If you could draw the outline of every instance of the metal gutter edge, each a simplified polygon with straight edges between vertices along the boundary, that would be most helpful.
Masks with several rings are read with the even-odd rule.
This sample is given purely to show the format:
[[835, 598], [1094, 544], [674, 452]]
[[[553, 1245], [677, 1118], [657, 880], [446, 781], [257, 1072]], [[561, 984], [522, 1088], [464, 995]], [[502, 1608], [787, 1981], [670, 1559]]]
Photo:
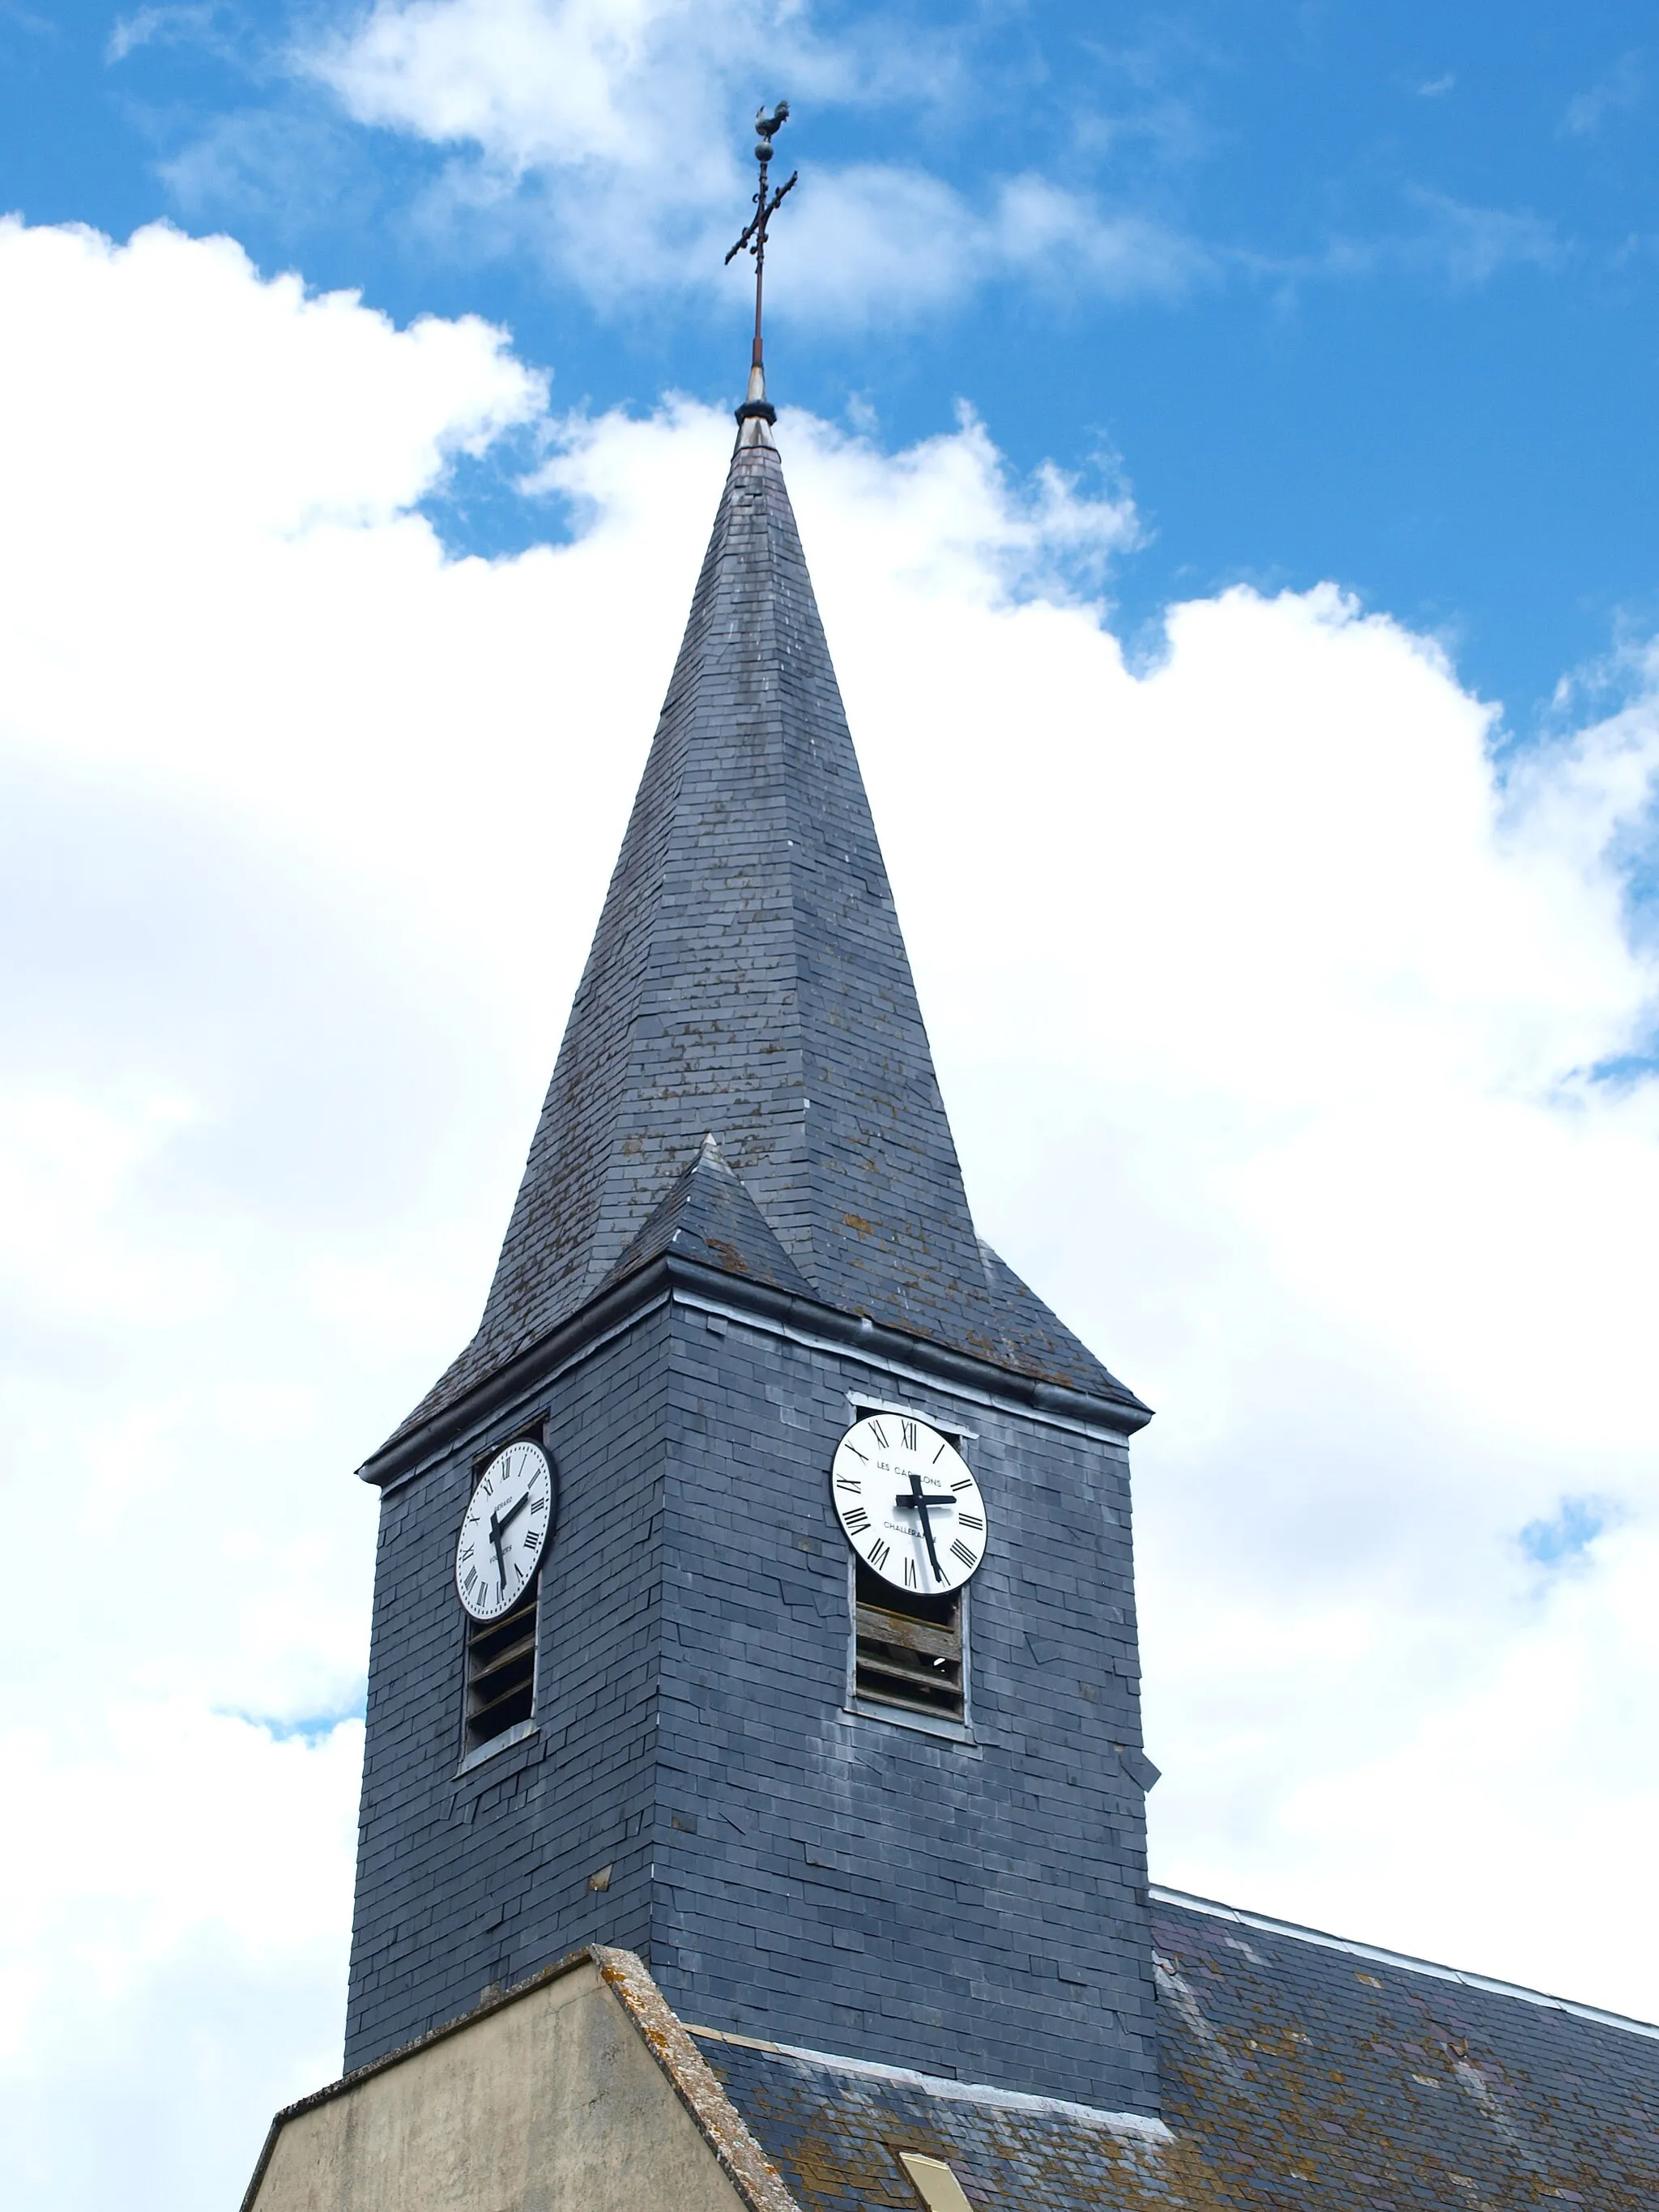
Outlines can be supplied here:
[[1147, 1891], [1152, 1902], [1173, 1905], [1263, 1932], [1281, 1936], [1358, 1958], [1562, 2012], [1597, 2024], [1659, 2040], [1659, 2026], [1534, 1990], [1315, 1929], [1152, 1883]]
[[879, 1364], [911, 1369], [988, 1397], [994, 1391], [1012, 1404], [1126, 1438], [1153, 1418], [1145, 1406], [1108, 1401], [958, 1352], [926, 1339], [667, 1253], [599, 1296], [555, 1331], [529, 1345], [457, 1399], [373, 1454], [356, 1469], [360, 1480], [383, 1489], [401, 1478], [424, 1455], [444, 1446], [459, 1429], [511, 1397], [551, 1364], [562, 1371], [682, 1285], [744, 1314], [780, 1324], [830, 1347], [876, 1355]]

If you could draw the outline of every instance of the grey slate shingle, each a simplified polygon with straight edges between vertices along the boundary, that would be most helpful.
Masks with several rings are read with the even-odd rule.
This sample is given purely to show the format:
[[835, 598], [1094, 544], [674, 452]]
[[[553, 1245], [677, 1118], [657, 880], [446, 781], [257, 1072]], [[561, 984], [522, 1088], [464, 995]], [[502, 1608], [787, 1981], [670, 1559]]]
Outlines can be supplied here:
[[609, 1280], [711, 1131], [788, 1263], [816, 1298], [991, 1362], [1134, 1407], [1139, 1402], [975, 1237], [891, 895], [775, 450], [750, 445], [734, 453], [669, 691], [532, 1148], [477, 1334], [397, 1435], [447, 1407], [577, 1311]]
[[692, 1164], [683, 1171], [614, 1267], [602, 1288], [620, 1282], [667, 1251], [792, 1293], [811, 1297], [813, 1289], [776, 1240], [741, 1181], [727, 1165], [712, 1136], [708, 1136]]
[[1318, 1938], [1163, 1898], [1154, 1906], [1163, 2113], [1169, 2135], [1029, 2100], [991, 2098], [705, 2034], [703, 2055], [804, 2212], [918, 2212], [896, 2151], [915, 2149], [949, 2163], [977, 2212], [1448, 2212], [1569, 2204], [1594, 2212], [1645, 2212], [1659, 2201], [1659, 2032]]

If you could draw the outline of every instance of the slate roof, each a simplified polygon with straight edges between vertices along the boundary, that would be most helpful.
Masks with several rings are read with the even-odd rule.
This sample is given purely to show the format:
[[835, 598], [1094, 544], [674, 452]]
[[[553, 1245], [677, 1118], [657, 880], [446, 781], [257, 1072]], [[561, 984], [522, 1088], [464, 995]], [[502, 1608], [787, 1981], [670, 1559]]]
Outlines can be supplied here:
[[700, 2051], [804, 2212], [917, 2212], [917, 2197], [896, 2160], [902, 2148], [945, 2160], [978, 2212], [1510, 2212], [1510, 2208], [1579, 2204], [1596, 2212], [1632, 2212], [1659, 2203], [1659, 2029], [1199, 1901], [1155, 1892], [1152, 1915], [1159, 1996], [1164, 2124], [757, 2044], [693, 2029]]
[[617, 1263], [603, 1287], [623, 1281], [665, 1253], [673, 1251], [700, 1264], [801, 1296], [812, 1297], [812, 1288], [779, 1243], [743, 1183], [724, 1159], [712, 1134], [708, 1134], [692, 1164], [682, 1172]]
[[976, 1237], [873, 824], [775, 448], [750, 442], [734, 453], [677, 663], [476, 1337], [397, 1433], [399, 1437], [553, 1330], [631, 1267], [629, 1256], [711, 1133], [794, 1279], [818, 1302], [1144, 1413], [1138, 1401]]

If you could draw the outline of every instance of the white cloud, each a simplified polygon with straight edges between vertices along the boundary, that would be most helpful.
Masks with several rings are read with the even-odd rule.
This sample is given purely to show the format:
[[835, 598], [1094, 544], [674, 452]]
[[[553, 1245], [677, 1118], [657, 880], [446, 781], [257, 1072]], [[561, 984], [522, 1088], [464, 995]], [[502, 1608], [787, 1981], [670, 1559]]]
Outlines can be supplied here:
[[216, 0], [204, 0], [204, 4], [144, 6], [117, 20], [107, 41], [105, 58], [111, 64], [118, 64], [139, 49], [152, 44], [185, 41], [194, 44], [212, 44], [215, 25], [222, 9]]
[[1506, 210], [1466, 204], [1443, 193], [1419, 187], [1409, 195], [1422, 212], [1425, 222], [1419, 237], [1401, 242], [1397, 250], [1403, 259], [1415, 261], [1461, 288], [1481, 285], [1504, 269], [1527, 265], [1547, 269], [1559, 265], [1565, 250], [1554, 225], [1524, 210]]
[[1397, 270], [1439, 283], [1457, 292], [1479, 288], [1506, 270], [1524, 266], [1554, 271], [1566, 261], [1570, 249], [1553, 223], [1527, 210], [1479, 206], [1428, 188], [1413, 185], [1402, 196], [1415, 218], [1408, 228], [1364, 237], [1341, 234], [1330, 240], [1318, 256], [1293, 258], [1276, 264], [1264, 257], [1245, 256], [1248, 264], [1265, 275], [1368, 279], [1381, 271]]
[[1639, 107], [1647, 92], [1648, 73], [1641, 54], [1627, 52], [1595, 86], [1574, 96], [1568, 103], [1561, 126], [1565, 135], [1583, 136], [1596, 134], [1610, 117], [1628, 115]]
[[[410, 132], [459, 151], [418, 216], [428, 230], [544, 252], [604, 305], [636, 299], [642, 286], [700, 293], [733, 281], [720, 258], [742, 226], [754, 181], [743, 134], [756, 84], [765, 80], [803, 106], [857, 106], [887, 116], [896, 143], [908, 148], [922, 118], [959, 88], [962, 37], [928, 39], [887, 17], [839, 24], [834, 41], [819, 39], [805, 9], [759, 7], [755, 1], [611, 0], [380, 0], [366, 18], [313, 48], [301, 61], [362, 123]], [[1204, 256], [1166, 225], [1108, 209], [1031, 173], [1003, 179], [977, 204], [912, 159], [813, 166], [787, 219], [798, 246], [779, 261], [774, 302], [780, 314], [828, 323], [925, 316], [988, 282], [1028, 279], [1112, 297], [1180, 291], [1203, 270]], [[793, 141], [779, 141], [781, 182]]]
[[[270, 2107], [327, 2071], [337, 2054], [357, 1752], [347, 1708], [362, 1673], [373, 1513], [350, 1473], [471, 1329], [678, 637], [732, 429], [697, 407], [555, 426], [548, 477], [579, 519], [573, 542], [494, 563], [449, 560], [412, 507], [458, 452], [542, 422], [543, 392], [479, 323], [394, 328], [351, 300], [259, 280], [233, 246], [149, 230], [131, 243], [0, 225], [0, 296], [18, 342], [0, 362], [3, 964], [0, 1486], [29, 1561], [0, 1622], [0, 1733], [29, 1814], [0, 1840], [9, 2140], [28, 2207], [231, 2202]], [[779, 430], [978, 1209], [986, 1232], [1161, 1410], [1137, 1455], [1158, 1875], [1650, 2014], [1659, 2007], [1659, 1947], [1634, 1855], [1653, 1815], [1655, 1423], [1650, 1401], [1659, 1085], [1586, 1073], [1649, 1044], [1659, 976], [1625, 930], [1621, 892], [1659, 766], [1656, 691], [1495, 777], [1491, 721], [1432, 647], [1328, 589], [1268, 600], [1240, 590], [1175, 610], [1162, 664], [1137, 677], [1074, 583], [1133, 541], [1133, 509], [1048, 474], [1018, 483], [978, 424], [893, 457], [788, 414]], [[1601, 1498], [1604, 1528], [1553, 1570], [1526, 1553], [1522, 1528]], [[237, 1716], [317, 1723], [315, 1745]], [[89, 2067], [109, 2130], [83, 2123]]]

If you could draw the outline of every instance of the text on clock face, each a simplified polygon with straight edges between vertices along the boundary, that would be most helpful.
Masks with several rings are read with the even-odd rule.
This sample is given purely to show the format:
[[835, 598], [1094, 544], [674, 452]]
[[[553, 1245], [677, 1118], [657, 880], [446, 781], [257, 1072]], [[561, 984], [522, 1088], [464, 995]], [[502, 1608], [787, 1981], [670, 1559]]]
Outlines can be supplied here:
[[841, 1526], [855, 1552], [873, 1571], [896, 1588], [927, 1596], [953, 1590], [966, 1582], [982, 1561], [987, 1539], [987, 1511], [977, 1483], [959, 1454], [945, 1437], [917, 1416], [866, 1415], [846, 1433], [836, 1451], [831, 1474], [831, 1496]]
[[521, 1442], [507, 1446], [490, 1463], [472, 1493], [458, 1540], [455, 1567], [457, 1589], [464, 1607], [475, 1620], [492, 1620], [509, 1609], [525, 1590], [539, 1564], [551, 1524], [552, 1474], [546, 1454], [533, 1443]]

